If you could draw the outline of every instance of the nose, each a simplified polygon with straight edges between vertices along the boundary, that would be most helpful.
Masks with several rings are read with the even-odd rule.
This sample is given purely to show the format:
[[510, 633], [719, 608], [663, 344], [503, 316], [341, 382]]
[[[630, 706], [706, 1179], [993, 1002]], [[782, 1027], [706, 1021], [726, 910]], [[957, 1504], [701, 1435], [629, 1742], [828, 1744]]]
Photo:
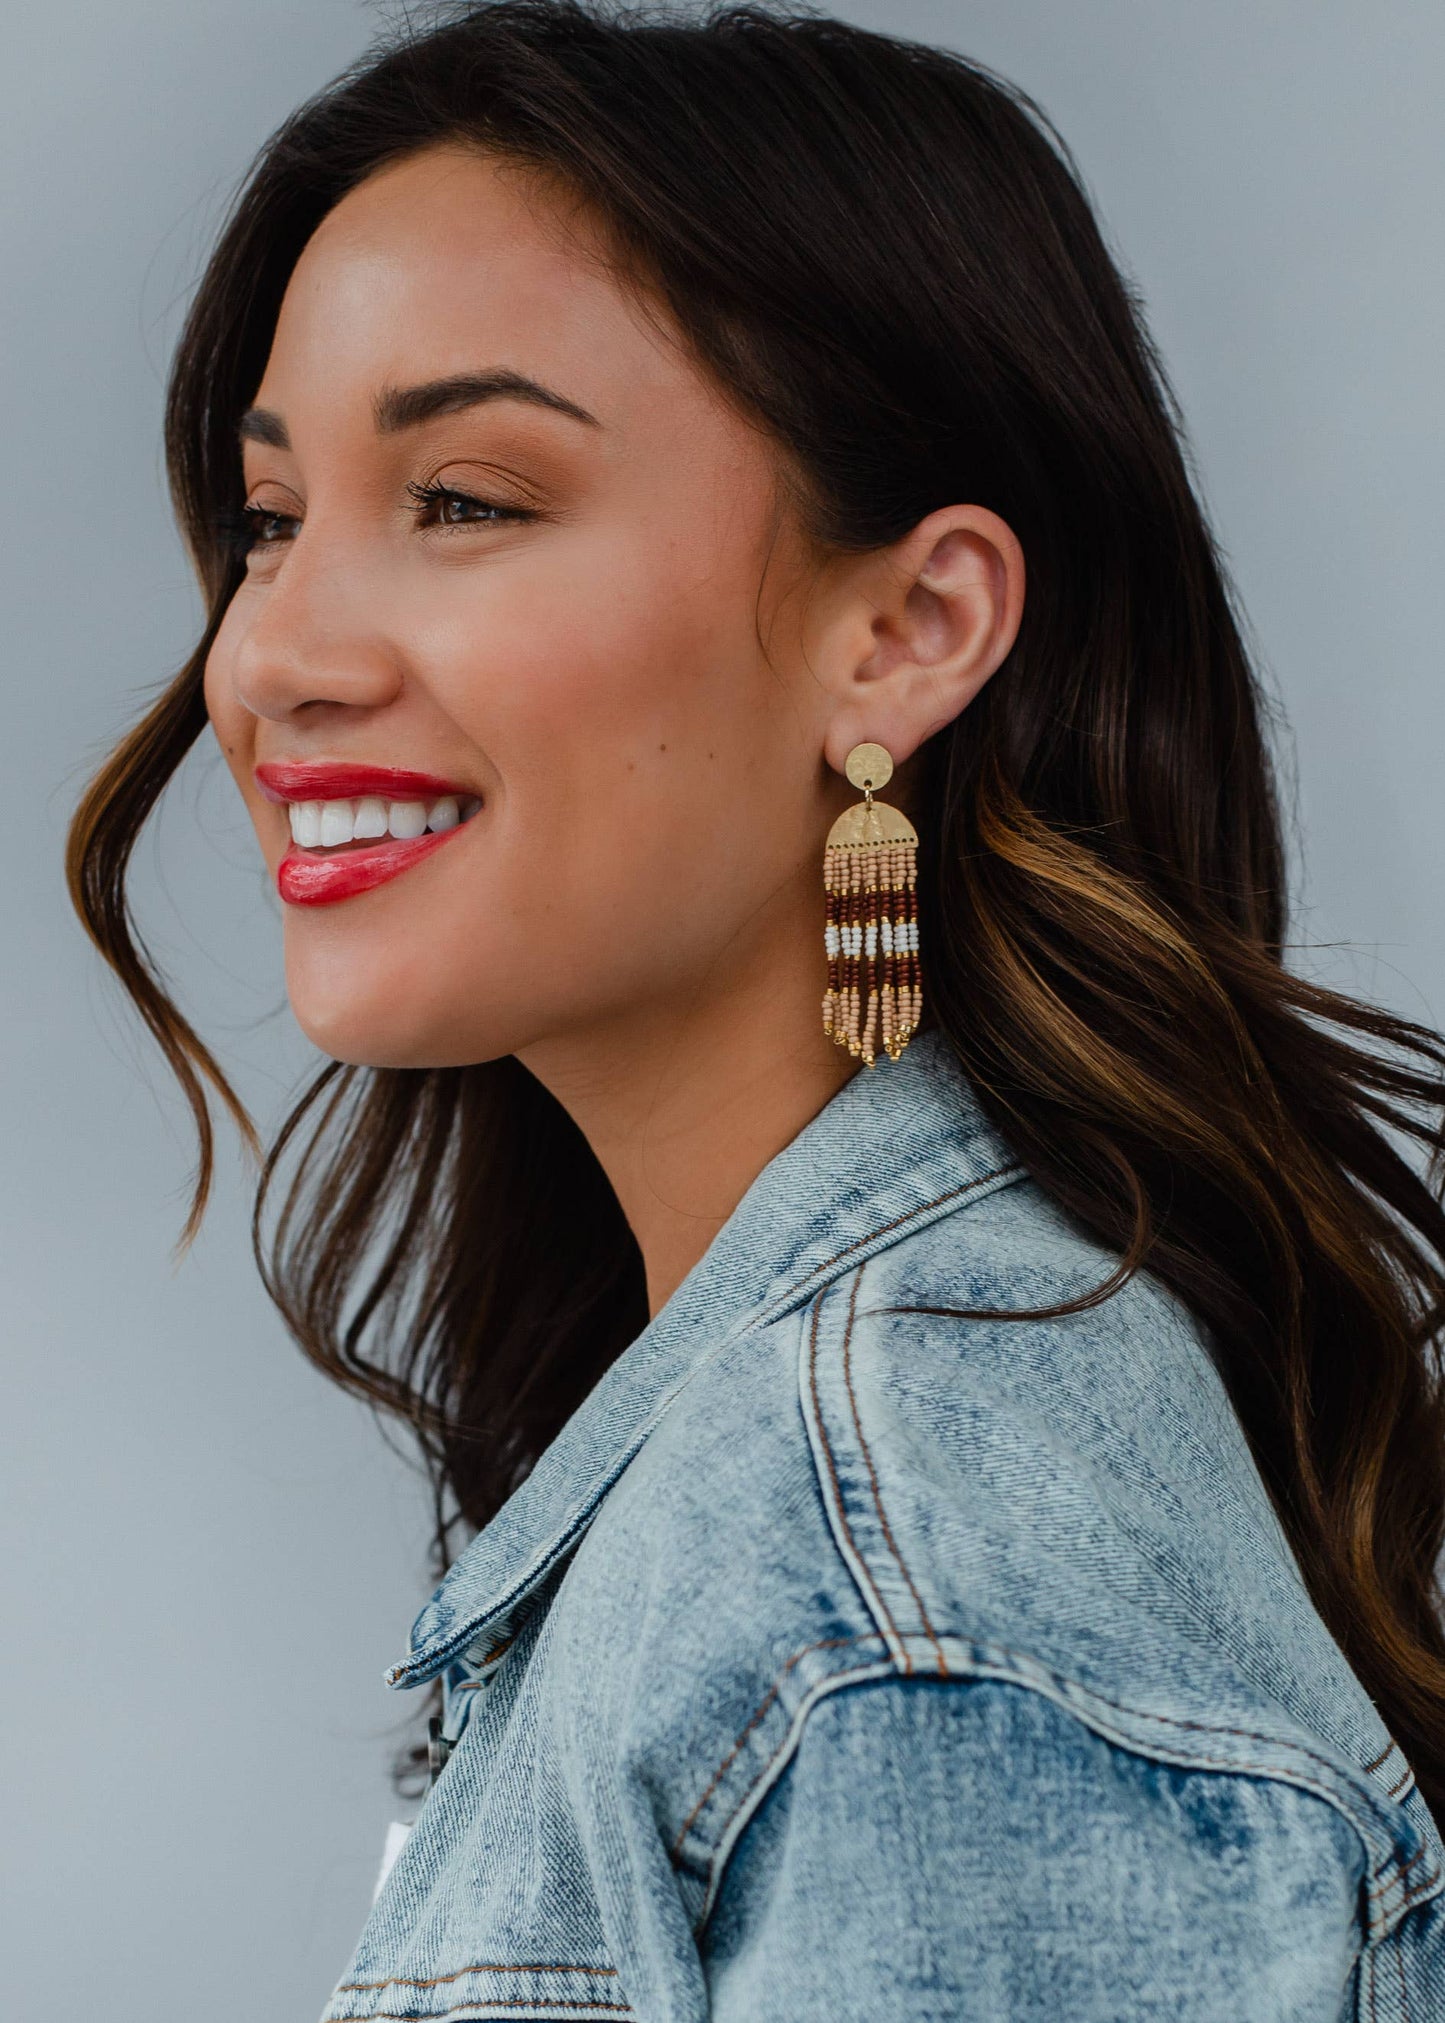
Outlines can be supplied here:
[[347, 542], [308, 522], [284, 556], [274, 577], [257, 591], [247, 623], [231, 654], [231, 679], [237, 700], [254, 715], [281, 722], [302, 709], [328, 704], [373, 709], [392, 701], [402, 686], [402, 654], [381, 622], [382, 576], [360, 541]]

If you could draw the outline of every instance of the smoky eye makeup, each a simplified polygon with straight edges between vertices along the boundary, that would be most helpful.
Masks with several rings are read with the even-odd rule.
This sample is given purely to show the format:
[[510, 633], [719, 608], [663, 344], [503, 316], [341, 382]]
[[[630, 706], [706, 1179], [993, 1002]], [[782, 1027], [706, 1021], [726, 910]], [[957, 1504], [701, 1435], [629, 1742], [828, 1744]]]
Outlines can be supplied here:
[[420, 524], [441, 527], [526, 522], [540, 517], [537, 510], [493, 500], [458, 486], [438, 483], [420, 484], [412, 482], [405, 486]]

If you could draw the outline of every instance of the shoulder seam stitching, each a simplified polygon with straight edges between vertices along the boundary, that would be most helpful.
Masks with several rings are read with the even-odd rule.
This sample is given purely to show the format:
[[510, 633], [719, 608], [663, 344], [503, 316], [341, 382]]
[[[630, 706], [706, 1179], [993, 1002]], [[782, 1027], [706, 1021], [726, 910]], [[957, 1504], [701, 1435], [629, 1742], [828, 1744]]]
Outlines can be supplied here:
[[[842, 1369], [859, 1448], [863, 1456], [883, 1537], [906, 1583], [918, 1613], [919, 1620], [937, 1656], [940, 1673], [949, 1677], [947, 1662], [917, 1586], [901, 1552], [883, 1506], [879, 1481], [863, 1428], [851, 1372], [851, 1343], [859, 1290], [866, 1267], [866, 1260], [854, 1273], [841, 1349]], [[816, 1382], [817, 1313], [810, 1341], [810, 1356], [815, 1408], [820, 1435], [828, 1454], [830, 1472], [838, 1497], [839, 1516], [861, 1563], [866, 1563], [847, 1513]], [[913, 1670], [912, 1656], [900, 1634], [892, 1613], [874, 1582], [873, 1587], [903, 1650], [903, 1670], [909, 1675]]]
[[[1430, 1850], [1423, 1846], [1409, 1862], [1394, 1861], [1369, 1870], [1370, 1847], [1359, 1820], [1328, 1786], [1298, 1771], [1292, 1775], [1274, 1765], [1198, 1757], [1180, 1759], [1177, 1766], [1190, 1774], [1263, 1779], [1312, 1796], [1345, 1820], [1358, 1839], [1366, 1858], [1365, 1894], [1373, 1919], [1390, 1922], [1372, 1936], [1366, 1930], [1361, 1954], [1375, 1951], [1412, 1907], [1437, 1891], [1442, 1878], [1439, 1870], [1408, 1884], [1406, 1876]], [[784, 1737], [749, 1784], [716, 1835], [709, 1857], [709, 1877], [705, 1907], [695, 1929], [699, 1933], [710, 1915], [734, 1849], [718, 1867], [717, 1852], [753, 1802], [768, 1795], [779, 1763], [786, 1772], [815, 1706], [869, 1672], [871, 1683], [933, 1684], [938, 1674], [916, 1673], [909, 1679], [893, 1664], [880, 1672], [877, 1660], [866, 1660], [826, 1676], [806, 1697], [800, 1718], [795, 1714]], [[1169, 1763], [1170, 1757], [1109, 1734], [1087, 1719], [1084, 1711], [1028, 1678], [954, 1672], [937, 1682], [957, 1688], [996, 1684], [1037, 1696], [1096, 1736], [1105, 1746], [1150, 1762]], [[886, 1640], [876, 1632], [873, 1637], [822, 1640], [802, 1647], [788, 1660], [718, 1770], [672, 1846], [676, 1861], [682, 1840], [751, 1733], [778, 1696], [783, 1679], [803, 1656], [815, 1649]], [[1104, 1700], [1100, 1704], [1168, 1726], [1267, 1742], [1270, 1738], [1245, 1731], [1181, 1721]], [[1390, 1893], [1404, 1882], [1402, 1901], [1387, 1908]], [[1317, 1758], [1323, 1767], [1332, 1768], [1324, 1758]]]

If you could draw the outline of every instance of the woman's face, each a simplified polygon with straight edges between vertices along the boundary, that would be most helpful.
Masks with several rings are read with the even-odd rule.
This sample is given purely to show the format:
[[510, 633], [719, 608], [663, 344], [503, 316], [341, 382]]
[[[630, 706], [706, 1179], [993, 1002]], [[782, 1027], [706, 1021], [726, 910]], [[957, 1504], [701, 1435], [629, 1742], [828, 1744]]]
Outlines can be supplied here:
[[741, 966], [809, 963], [823, 986], [818, 865], [840, 783], [822, 762], [826, 700], [811, 674], [799, 615], [810, 556], [780, 497], [774, 453], [615, 278], [577, 207], [478, 153], [447, 147], [379, 171], [337, 205], [305, 248], [289, 284], [243, 443], [254, 543], [205, 668], [206, 706], [282, 895], [288, 992], [302, 1029], [333, 1058], [383, 1067], [456, 1065], [694, 1005]]

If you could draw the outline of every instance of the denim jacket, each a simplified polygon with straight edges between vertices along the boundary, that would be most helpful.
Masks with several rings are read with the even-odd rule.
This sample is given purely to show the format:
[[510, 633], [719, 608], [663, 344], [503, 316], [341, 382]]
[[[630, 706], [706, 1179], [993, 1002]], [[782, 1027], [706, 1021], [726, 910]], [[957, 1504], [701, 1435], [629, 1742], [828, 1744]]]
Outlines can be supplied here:
[[640, 2023], [1062, 2023], [1437, 2022], [1445, 2017], [1445, 1854], [1406, 1762], [1311, 1604], [1197, 1323], [1147, 1274], [1094, 1308], [1054, 1320], [960, 1320], [948, 1308], [1052, 1305], [1098, 1284], [1118, 1261], [1058, 1212], [987, 1123], [944, 1038], [933, 1030], [849, 1082], [760, 1174], [702, 1259], [596, 1387], [423, 1609], [391, 1685], [444, 1680], [444, 1762], [325, 2011], [327, 2022], [457, 2023], [466, 2018], [640, 2019]]

